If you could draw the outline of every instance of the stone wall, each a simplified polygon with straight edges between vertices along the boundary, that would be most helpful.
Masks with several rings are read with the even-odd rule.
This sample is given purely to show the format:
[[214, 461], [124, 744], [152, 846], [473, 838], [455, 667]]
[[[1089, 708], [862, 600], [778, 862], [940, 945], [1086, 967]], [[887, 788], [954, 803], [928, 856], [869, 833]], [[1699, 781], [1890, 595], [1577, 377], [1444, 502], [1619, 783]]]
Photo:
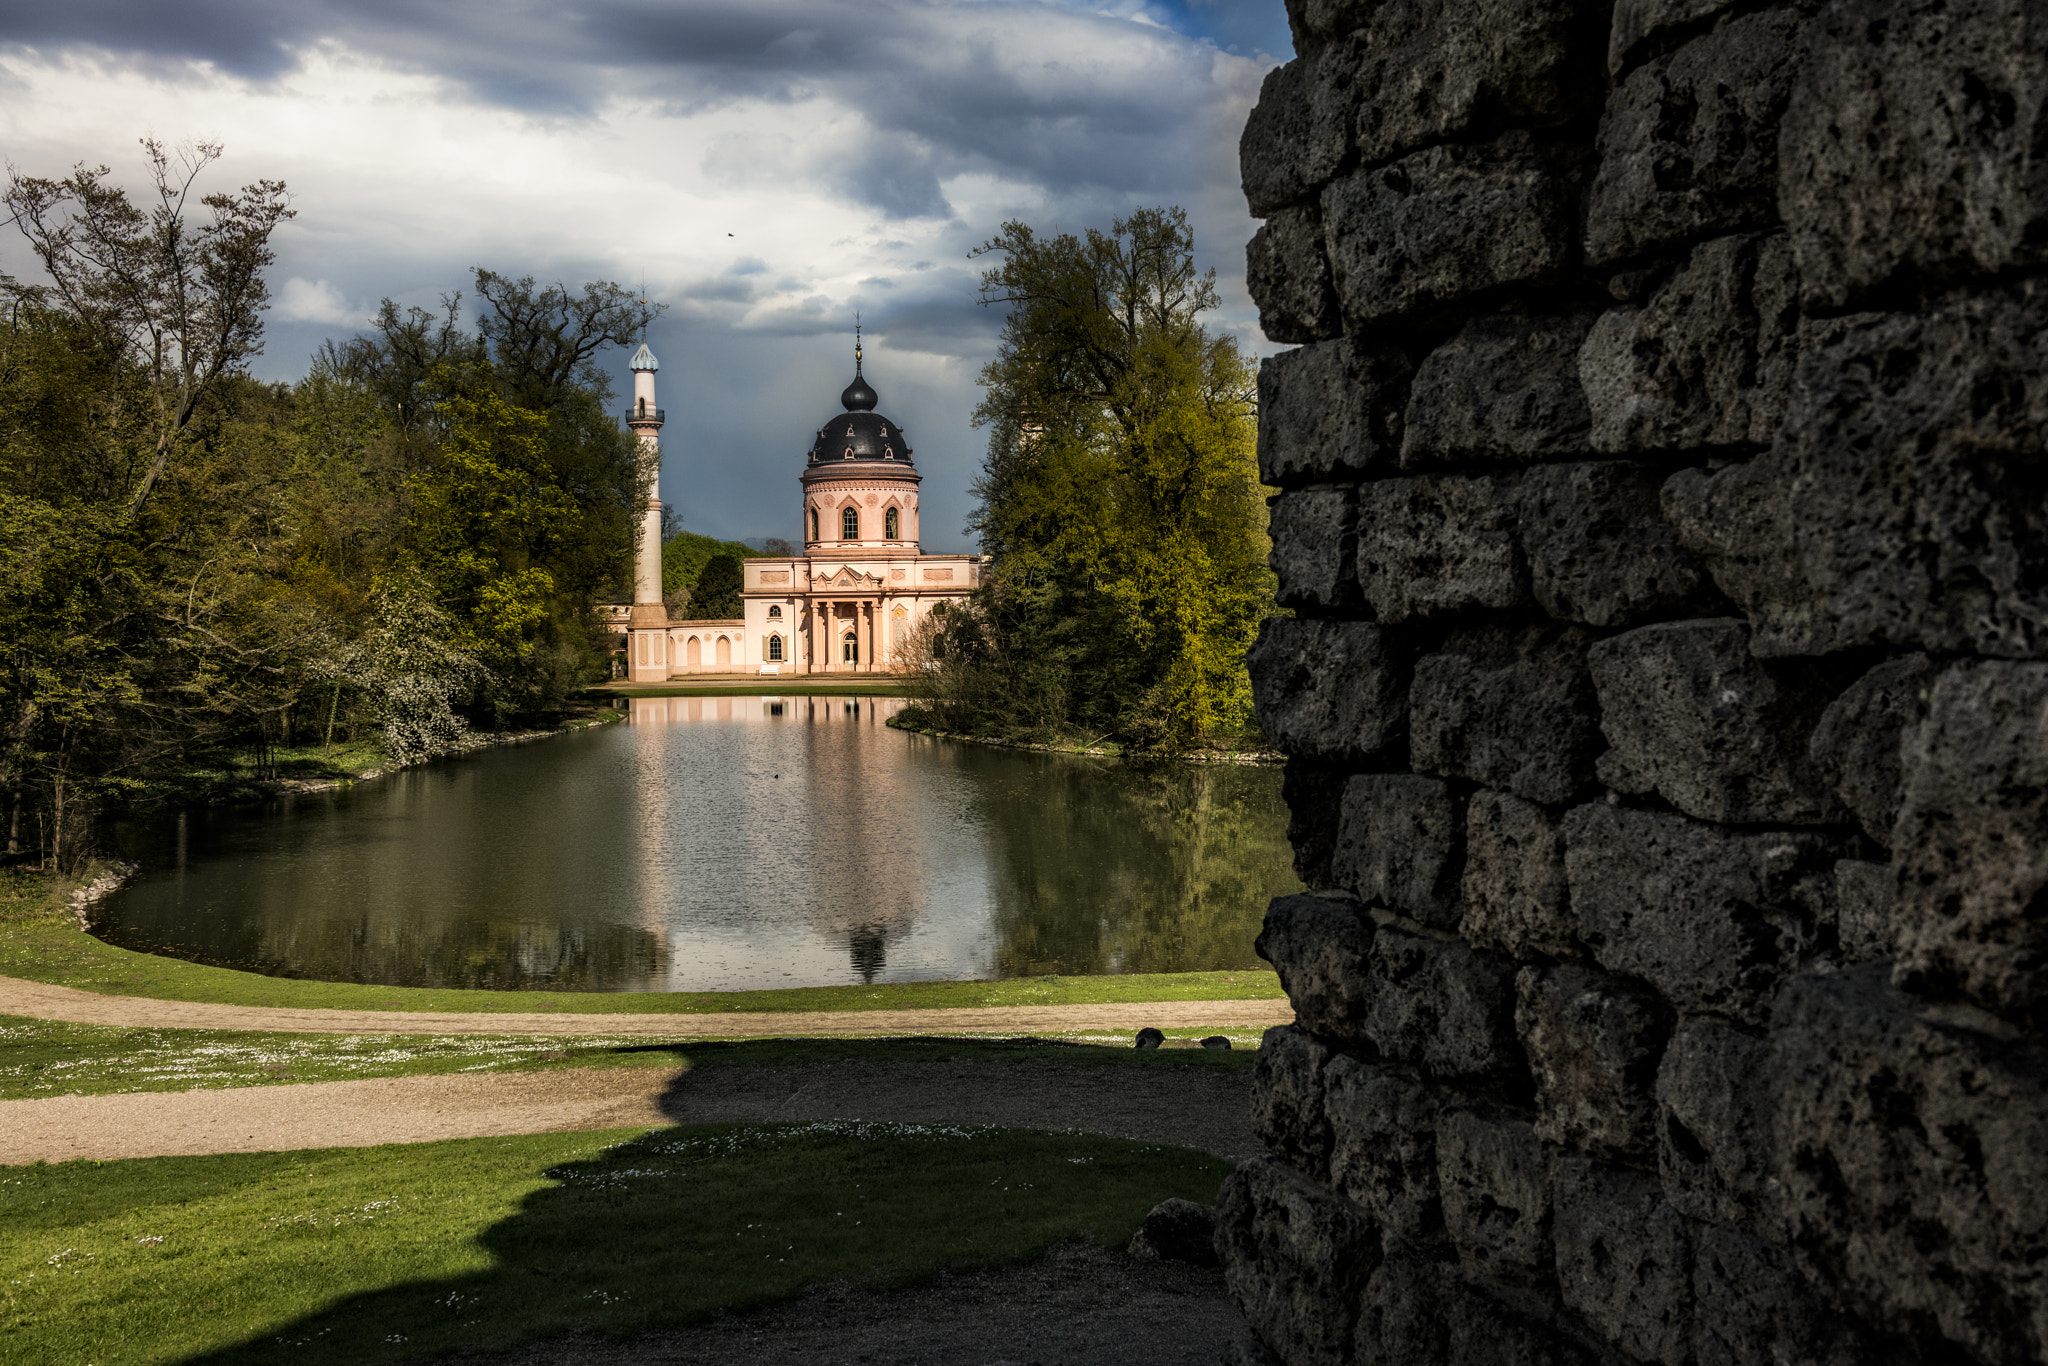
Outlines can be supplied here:
[[1298, 1015], [1261, 1050], [1255, 1116], [1270, 1153], [1227, 1183], [1218, 1228], [1232, 1291], [1269, 1356], [1288, 1363], [2033, 1363], [2048, 1357], [2048, 236], [2048, 5], [2036, 0], [1854, 0], [1774, 6], [1691, 0], [1289, 0], [1299, 58], [1270, 74], [1241, 144], [1246, 194], [1263, 223], [1248, 256], [1267, 335], [1299, 346], [1263, 364], [1261, 453], [1284, 605], [1252, 656], [1262, 726], [1284, 750], [1298, 869], [1313, 892], [1274, 903], [1261, 941]]

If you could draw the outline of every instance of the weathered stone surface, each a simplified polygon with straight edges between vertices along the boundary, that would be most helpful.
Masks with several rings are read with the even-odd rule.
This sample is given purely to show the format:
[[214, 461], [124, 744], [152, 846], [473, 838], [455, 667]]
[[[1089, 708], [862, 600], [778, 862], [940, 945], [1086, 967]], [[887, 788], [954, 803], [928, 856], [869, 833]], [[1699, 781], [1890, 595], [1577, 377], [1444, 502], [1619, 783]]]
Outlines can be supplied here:
[[1665, 1194], [1673, 1207], [1692, 1218], [1753, 1231], [1764, 1227], [1770, 1212], [1775, 1165], [1773, 1090], [1769, 1040], [1718, 1021], [1695, 1019], [1680, 1023], [1665, 1049], [1657, 1078], [1659, 1170]]
[[1367, 904], [1383, 906], [1436, 928], [1454, 928], [1458, 920], [1464, 811], [1462, 801], [1442, 781], [1409, 774], [1364, 774], [1352, 778], [1345, 789], [1333, 874], [1337, 882]]
[[1350, 1360], [1351, 1340], [1365, 1286], [1379, 1260], [1379, 1240], [1365, 1218], [1347, 1201], [1273, 1163], [1253, 1158], [1226, 1178], [1219, 1193], [1217, 1243], [1231, 1297], [1261, 1340], [1292, 1366], [1342, 1366]]
[[1923, 709], [1921, 694], [1936, 672], [1925, 654], [1913, 654], [1877, 665], [1843, 692], [1824, 712], [1809, 741], [1809, 750], [1821, 779], [1833, 787], [1871, 838], [1888, 847], [1900, 800], [1902, 732], [1919, 722]]
[[1591, 36], [1596, 6], [1580, 0], [1387, 0], [1370, 8], [1359, 31], [1361, 64], [1354, 84], [1362, 94], [1355, 113], [1354, 142], [1364, 162], [1376, 163], [1431, 143], [1472, 138], [1505, 127], [1540, 128], [1565, 124], [1584, 112], [1591, 84], [1584, 79], [1593, 58]]
[[1351, 340], [1340, 339], [1281, 353], [1263, 361], [1260, 366], [1258, 455], [1263, 483], [1290, 486], [1347, 480], [1392, 469], [1401, 443], [1402, 417], [1410, 371], [1405, 355], [1389, 348], [1355, 345]]
[[1515, 493], [1511, 479], [1440, 475], [1372, 481], [1358, 490], [1356, 558], [1359, 586], [1380, 623], [1389, 624], [1442, 612], [1516, 606], [1527, 594], [1527, 572], [1514, 533]]
[[1319, 213], [1313, 204], [1275, 210], [1247, 244], [1247, 288], [1259, 309], [1261, 329], [1270, 340], [1290, 344], [1323, 342], [1341, 335], [1341, 319], [1324, 245], [1324, 235]]
[[1669, 246], [1709, 235], [1770, 226], [1776, 217], [1777, 131], [1800, 55], [1801, 20], [1795, 11], [1776, 10], [1740, 17], [1635, 71], [1610, 94], [1597, 141], [1602, 160], [1591, 189], [1586, 242], [1588, 260], [1596, 267], [1643, 257]]
[[1251, 1114], [1255, 1131], [1275, 1159], [1311, 1178], [1321, 1178], [1327, 1170], [1332, 1137], [1325, 1114], [1325, 1075], [1333, 1056], [1329, 1049], [1298, 1026], [1281, 1026], [1267, 1031], [1255, 1060], [1251, 1090]]
[[1374, 0], [1284, 0], [1296, 52], [1306, 55], [1364, 25], [1374, 7]]
[[1520, 960], [1540, 956], [1561, 959], [1577, 958], [1582, 951], [1576, 940], [1576, 920], [1570, 909], [1564, 862], [1564, 840], [1560, 821], [1543, 807], [1503, 792], [1479, 791], [1467, 803], [1466, 862], [1461, 886], [1463, 910], [1458, 933], [1477, 947]]
[[1506, 1285], [1539, 1284], [1550, 1275], [1552, 1260], [1549, 1185], [1544, 1152], [1530, 1123], [1506, 1113], [1469, 1107], [1446, 1110], [1439, 1118], [1437, 1134], [1438, 1176], [1445, 1224], [1467, 1276]]
[[1565, 817], [1567, 874], [1581, 938], [1604, 968], [1646, 980], [1679, 1008], [1761, 1023], [1778, 986], [1820, 946], [1835, 860], [1843, 853], [1839, 840], [1814, 832], [1739, 833], [1666, 814], [1595, 804], [1574, 808]]
[[1713, 474], [1691, 469], [1673, 476], [1662, 492], [1667, 517], [1754, 626], [1752, 649], [1760, 655], [1824, 654], [1870, 644], [2024, 658], [2048, 653], [2048, 502], [2039, 497], [2039, 451], [2048, 445], [2048, 285], [2031, 282], [1915, 315], [1859, 315], [1807, 326], [1798, 383], [1785, 428], [1770, 453]]
[[1136, 1260], [1171, 1260], [1202, 1266], [1213, 1266], [1219, 1264], [1214, 1247], [1215, 1209], [1181, 1198], [1168, 1198], [1149, 1211], [1127, 1246], [1127, 1255]]
[[1837, 824], [1848, 814], [1808, 753], [1808, 742], [1839, 685], [1818, 667], [1801, 662], [1765, 663], [1750, 655], [1748, 626], [1736, 618], [1654, 624], [1594, 644], [1588, 658], [1600, 705], [1602, 729], [1613, 749], [1599, 761], [1600, 779], [1618, 790], [1633, 793], [1656, 792], [1687, 815], [1727, 823]]
[[1264, 79], [1259, 97], [1240, 137], [1239, 152], [1243, 191], [1253, 217], [1265, 217], [1311, 197], [1351, 159], [1350, 136], [1358, 92], [1354, 84], [1360, 65], [1359, 39], [1352, 35], [1271, 70]]
[[1882, 1328], [1923, 1341], [1945, 1336], [1976, 1361], [2008, 1366], [2039, 1362], [2048, 1351], [2048, 1058], [2038, 1043], [2020, 1044], [1921, 1017], [1875, 966], [1793, 982], [1773, 1023], [1783, 1233], [1806, 1271], [1843, 1291], [1849, 1307]]
[[1723, 1229], [1703, 1228], [1694, 1233], [1694, 1291], [1697, 1317], [1696, 1366], [1779, 1366], [1790, 1361], [1806, 1366], [1861, 1366], [1882, 1358], [1854, 1327], [1839, 1315], [1784, 1251], [1755, 1238]]
[[1425, 358], [1416, 370], [1406, 411], [1400, 461], [1403, 470], [1474, 461], [1524, 463], [1579, 454], [1586, 450], [1591, 418], [1578, 373], [1578, 354], [1597, 314], [1581, 313], [1546, 317], [1487, 315], [1475, 318]]
[[1269, 520], [1271, 547], [1269, 562], [1278, 579], [1277, 600], [1284, 606], [1300, 610], [1330, 610], [1344, 606], [1354, 597], [1355, 497], [1350, 490], [1302, 490], [1281, 495], [1272, 502]]
[[1336, 841], [1343, 789], [1349, 777], [1346, 768], [1299, 757], [1288, 758], [1282, 774], [1282, 798], [1289, 810], [1287, 838], [1294, 851], [1293, 865], [1297, 877], [1311, 890], [1329, 890], [1333, 886], [1330, 867]]
[[1326, 1122], [1331, 1135], [1330, 1186], [1365, 1210], [1375, 1224], [1409, 1240], [1424, 1238], [1438, 1231], [1443, 1223], [1437, 1181], [1437, 1116], [1444, 1103], [1444, 1092], [1394, 1070], [1345, 1057], [1333, 1058], [1324, 1074]]
[[1597, 451], [1622, 454], [1722, 447], [1749, 440], [1761, 323], [1750, 298], [1762, 238], [1740, 235], [1703, 242], [1643, 306], [1612, 309], [1597, 320], [1580, 352], [1580, 375], [1591, 413], [1591, 445]]
[[1253, 949], [1274, 966], [1302, 1027], [1317, 1034], [1337, 1038], [1357, 1037], [1370, 1002], [1365, 978], [1375, 931], [1355, 900], [1335, 894], [1300, 894], [1272, 900]]
[[1607, 58], [1609, 73], [1618, 77], [1646, 40], [1663, 38], [1672, 29], [1695, 24], [1736, 6], [1737, 0], [1616, 0], [1611, 23]]
[[1904, 793], [1892, 843], [1898, 872], [1897, 967], [1900, 983], [1942, 995], [1958, 992], [1986, 1007], [2039, 1026], [2048, 1024], [2048, 665], [1983, 661], [1954, 664], [1931, 686], [1925, 720], [1907, 732], [1903, 747]]
[[1852, 964], [1892, 958], [1894, 953], [1893, 926], [1897, 900], [1893, 869], [1889, 864], [1844, 859], [1835, 864], [1834, 908], [1841, 959]]
[[1558, 1316], [1533, 1316], [1509, 1307], [1484, 1290], [1461, 1282], [1457, 1267], [1422, 1249], [1392, 1248], [1368, 1285], [1356, 1339], [1356, 1366], [1613, 1366], [1619, 1360], [1582, 1339]]
[[1382, 924], [1373, 941], [1364, 1032], [1386, 1058], [1420, 1067], [1433, 1077], [1499, 1079], [1511, 1083], [1526, 1077], [1526, 1065], [1514, 1033], [1513, 966], [1454, 941], [1425, 936]]
[[1332, 269], [1348, 331], [1464, 303], [1507, 286], [1544, 284], [1559, 276], [1568, 261], [1573, 174], [1524, 136], [1512, 135], [1490, 145], [1430, 148], [1384, 167], [1353, 172], [1332, 182], [1323, 194], [1322, 207]]
[[1562, 805], [1583, 789], [1591, 777], [1597, 737], [1593, 691], [1585, 660], [1590, 637], [1578, 628], [1480, 627], [1452, 632], [1441, 650], [1416, 662], [1411, 697], [1411, 757], [1417, 771], [1474, 781], [1534, 801]]
[[1521, 477], [1516, 522], [1536, 602], [1554, 618], [1600, 627], [1623, 626], [1681, 609], [1698, 597], [1707, 575], [1698, 562], [1680, 545], [1675, 531], [1663, 518], [1659, 498], [1662, 477], [1637, 464], [1605, 461], [1538, 467]]
[[1692, 1233], [1686, 1221], [1666, 1202], [1655, 1179], [1633, 1170], [1598, 1163], [1563, 1149], [1552, 1149], [1551, 1171], [1557, 1274], [1561, 1300], [1597, 1331], [1637, 1360], [1683, 1366], [1690, 1360], [1694, 1326]]
[[1837, 308], [1900, 276], [1939, 283], [2048, 261], [2048, 182], [2040, 138], [2048, 103], [2048, 10], [2029, 0], [1845, 0], [1824, 11], [1782, 127], [1780, 205], [1796, 244], [1809, 300]]
[[1673, 1024], [1672, 1012], [1652, 991], [1597, 971], [1566, 965], [1545, 969], [1528, 967], [1518, 973], [1516, 1023], [1537, 1085], [1535, 1134], [1543, 1139], [1611, 1157], [1646, 1157], [1655, 1151], [1657, 1108], [1654, 1091], [1659, 1063]]
[[1247, 658], [1259, 726], [1269, 740], [1287, 753], [1328, 759], [1366, 761], [1397, 742], [1407, 728], [1406, 658], [1380, 628], [1364, 623], [1278, 618], [1266, 621]]

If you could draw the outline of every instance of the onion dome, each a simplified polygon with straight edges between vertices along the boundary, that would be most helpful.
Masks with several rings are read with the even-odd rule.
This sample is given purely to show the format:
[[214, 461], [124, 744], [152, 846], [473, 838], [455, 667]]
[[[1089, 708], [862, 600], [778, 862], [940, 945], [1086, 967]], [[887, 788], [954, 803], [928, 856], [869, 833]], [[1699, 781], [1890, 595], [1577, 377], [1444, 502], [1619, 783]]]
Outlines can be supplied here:
[[634, 371], [658, 371], [658, 361], [644, 340], [630, 360], [629, 368]]
[[845, 413], [830, 419], [820, 428], [809, 454], [809, 464], [814, 468], [842, 461], [863, 461], [909, 466], [912, 450], [902, 429], [884, 416], [875, 412], [879, 396], [863, 377], [860, 347], [856, 347], [856, 376], [839, 398]]

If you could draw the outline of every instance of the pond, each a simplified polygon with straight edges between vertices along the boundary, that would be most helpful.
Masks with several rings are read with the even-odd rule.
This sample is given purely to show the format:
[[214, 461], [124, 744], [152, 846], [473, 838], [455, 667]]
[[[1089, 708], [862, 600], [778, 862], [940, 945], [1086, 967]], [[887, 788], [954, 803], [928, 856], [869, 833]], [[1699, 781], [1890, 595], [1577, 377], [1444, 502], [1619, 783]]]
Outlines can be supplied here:
[[1021, 976], [1205, 970], [1258, 965], [1251, 946], [1269, 898], [1295, 890], [1278, 769], [1224, 765], [1146, 767], [935, 740], [884, 727], [900, 699], [747, 696], [632, 699], [626, 722], [410, 769], [368, 783], [251, 806], [194, 810], [123, 834], [144, 874], [101, 907], [95, 933], [117, 945], [274, 975], [395, 985], [568, 990], [704, 990]]

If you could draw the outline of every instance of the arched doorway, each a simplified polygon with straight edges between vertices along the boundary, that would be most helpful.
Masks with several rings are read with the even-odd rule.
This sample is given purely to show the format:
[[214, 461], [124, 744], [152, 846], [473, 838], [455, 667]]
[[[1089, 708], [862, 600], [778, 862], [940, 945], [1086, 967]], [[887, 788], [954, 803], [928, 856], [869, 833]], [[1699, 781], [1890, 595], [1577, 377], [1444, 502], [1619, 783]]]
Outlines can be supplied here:
[[731, 662], [731, 642], [728, 636], [721, 635], [716, 641], [716, 663], [720, 666], [730, 667]]
[[687, 640], [685, 661], [688, 666], [698, 666], [701, 662], [701, 646], [700, 639], [693, 635]]
[[849, 630], [842, 635], [842, 661], [849, 664], [857, 664], [859, 659], [857, 632]]

